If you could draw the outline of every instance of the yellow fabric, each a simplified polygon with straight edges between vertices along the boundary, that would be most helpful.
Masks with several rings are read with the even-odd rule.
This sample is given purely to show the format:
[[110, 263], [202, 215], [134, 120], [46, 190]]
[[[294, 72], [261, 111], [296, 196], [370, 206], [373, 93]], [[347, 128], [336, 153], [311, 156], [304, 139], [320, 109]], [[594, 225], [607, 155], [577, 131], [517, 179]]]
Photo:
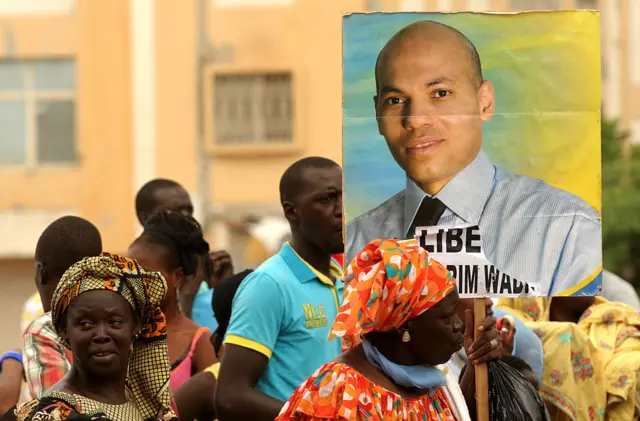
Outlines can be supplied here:
[[211, 374], [217, 379], [219, 375], [220, 366], [220, 362], [217, 362], [212, 365], [206, 368], [204, 371], [207, 372]]
[[[327, 276], [320, 272], [307, 262], [291, 247], [292, 250], [299, 259], [318, 277], [320, 281], [326, 285], [331, 286], [335, 286], [335, 282], [327, 277]], [[338, 279], [341, 279], [343, 275], [342, 267], [338, 265], [335, 261], [331, 260], [330, 263], [330, 271], [331, 275]]]
[[548, 404], [552, 419], [581, 421], [585, 420], [626, 421], [638, 419], [639, 399], [637, 375], [640, 368], [640, 313], [626, 304], [610, 302], [601, 297], [596, 297], [594, 304], [587, 309], [577, 324], [549, 321], [550, 298], [500, 299], [498, 306], [512, 311], [541, 337], [545, 355], [541, 393]]
[[262, 242], [254, 237], [250, 236], [244, 250], [243, 260], [246, 267], [257, 267], [273, 255], [270, 253]]
[[111, 405], [102, 403], [77, 394], [71, 394], [61, 391], [53, 391], [47, 396], [54, 398], [73, 403], [75, 408], [82, 408], [83, 414], [88, 415], [104, 414], [111, 420], [145, 421], [140, 411], [131, 400], [126, 403], [121, 405]]
[[265, 346], [257, 342], [234, 335], [226, 335], [224, 342], [226, 344], [231, 344], [239, 346], [246, 348], [251, 349], [264, 355], [270, 359], [272, 355], [272, 350]]

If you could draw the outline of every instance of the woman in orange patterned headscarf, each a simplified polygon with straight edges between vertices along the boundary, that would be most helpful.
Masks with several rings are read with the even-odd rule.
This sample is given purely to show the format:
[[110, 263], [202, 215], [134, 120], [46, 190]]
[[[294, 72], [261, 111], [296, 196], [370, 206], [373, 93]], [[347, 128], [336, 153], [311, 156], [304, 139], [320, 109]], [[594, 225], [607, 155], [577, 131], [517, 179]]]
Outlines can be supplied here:
[[449, 375], [442, 366], [463, 344], [463, 324], [456, 314], [458, 298], [455, 280], [444, 266], [434, 260], [413, 240], [377, 240], [370, 243], [348, 266], [346, 276], [353, 276], [345, 292], [345, 299], [331, 330], [330, 338], [342, 337], [346, 352], [337, 359], [323, 366], [298, 388], [286, 404], [276, 421], [294, 420], [307, 421], [334, 420], [349, 421], [416, 420], [469, 421], [469, 414], [456, 379]]

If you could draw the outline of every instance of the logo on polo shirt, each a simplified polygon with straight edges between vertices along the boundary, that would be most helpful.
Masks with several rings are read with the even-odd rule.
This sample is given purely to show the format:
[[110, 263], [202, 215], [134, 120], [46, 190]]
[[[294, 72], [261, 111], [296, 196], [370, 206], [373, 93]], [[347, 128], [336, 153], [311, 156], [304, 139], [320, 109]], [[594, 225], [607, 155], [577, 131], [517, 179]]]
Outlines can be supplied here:
[[302, 305], [304, 310], [306, 323], [306, 328], [310, 329], [322, 327], [327, 326], [328, 322], [326, 313], [325, 306], [321, 305], [317, 306], [308, 303]]

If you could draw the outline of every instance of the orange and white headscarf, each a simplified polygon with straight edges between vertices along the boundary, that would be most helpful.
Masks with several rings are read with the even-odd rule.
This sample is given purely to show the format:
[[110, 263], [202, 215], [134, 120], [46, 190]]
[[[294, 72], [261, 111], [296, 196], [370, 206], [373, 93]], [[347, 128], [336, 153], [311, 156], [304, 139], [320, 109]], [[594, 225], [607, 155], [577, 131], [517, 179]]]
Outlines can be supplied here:
[[442, 300], [455, 289], [456, 281], [446, 267], [431, 258], [426, 250], [420, 247], [415, 239], [408, 240], [375, 240], [369, 243], [350, 263], [345, 274], [345, 279], [353, 276], [346, 289], [343, 303], [330, 331], [329, 340], [339, 337], [343, 337], [343, 349], [347, 350], [359, 344], [363, 336], [372, 331], [383, 332], [399, 328], [407, 321], [420, 315]]

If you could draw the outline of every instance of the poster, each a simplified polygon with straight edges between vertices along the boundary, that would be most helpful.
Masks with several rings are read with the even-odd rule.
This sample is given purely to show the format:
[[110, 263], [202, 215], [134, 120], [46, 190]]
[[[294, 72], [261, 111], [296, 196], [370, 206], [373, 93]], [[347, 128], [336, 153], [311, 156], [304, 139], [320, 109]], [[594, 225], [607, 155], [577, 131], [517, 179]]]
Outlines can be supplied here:
[[[592, 11], [562, 11], [515, 13], [385, 13], [351, 14], [343, 17], [343, 146], [346, 259], [351, 260], [369, 241], [379, 238], [409, 238], [425, 232], [425, 225], [447, 226], [456, 229], [478, 226], [485, 260], [501, 273], [531, 285], [525, 296], [593, 295], [599, 292], [602, 274], [600, 121], [601, 91], [599, 13]], [[476, 258], [470, 255], [439, 254], [442, 264]], [[463, 297], [494, 295], [485, 293], [461, 291]], [[428, 202], [438, 210], [423, 211]]]
[[458, 293], [462, 297], [476, 297], [513, 298], [532, 297], [544, 295], [540, 283], [526, 279], [519, 279], [503, 271], [487, 259], [483, 245], [480, 227], [476, 225], [466, 225], [462, 226], [438, 226], [420, 227], [416, 229], [416, 237], [420, 245], [429, 252], [430, 257], [439, 262], [444, 262], [447, 268], [457, 280]]

